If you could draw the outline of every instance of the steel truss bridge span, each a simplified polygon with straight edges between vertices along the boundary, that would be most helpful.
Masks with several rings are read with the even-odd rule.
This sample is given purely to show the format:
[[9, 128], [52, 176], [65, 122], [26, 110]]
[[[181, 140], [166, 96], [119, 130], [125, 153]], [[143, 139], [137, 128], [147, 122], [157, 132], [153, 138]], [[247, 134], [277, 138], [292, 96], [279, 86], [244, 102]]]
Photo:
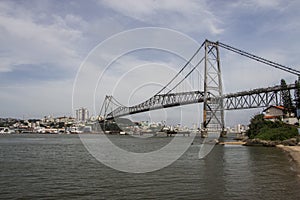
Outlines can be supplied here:
[[291, 95], [291, 91], [296, 89], [298, 87], [294, 84], [290, 84], [285, 87], [284, 88], [280, 85], [272, 87], [255, 89], [247, 91], [227, 94], [223, 96], [224, 100], [224, 109], [226, 110], [247, 109], [265, 107], [267, 107], [271, 105], [283, 105], [283, 97], [282, 93], [286, 91], [288, 91]]
[[[152, 97], [146, 101], [137, 105], [129, 107], [124, 106], [120, 106], [111, 112], [107, 114], [106, 119], [111, 119], [115, 117], [119, 117], [138, 113], [145, 112], [152, 110], [156, 110], [166, 108], [173, 107], [190, 104], [199, 103], [203, 102], [204, 100], [204, 92], [196, 91], [191, 91], [187, 92], [174, 93], [162, 94], [158, 94]], [[107, 95], [105, 101], [111, 101], [112, 97]]]
[[[208, 135], [223, 131], [225, 127], [224, 124], [224, 110], [230, 110], [266, 107], [272, 105], [283, 105], [283, 98], [293, 90], [298, 90], [295, 84], [284, 86], [278, 86], [263, 88], [228, 94], [223, 94], [223, 88], [220, 59], [220, 48], [234, 53], [255, 61], [269, 66], [275, 69], [280, 70], [297, 76], [300, 81], [300, 71], [280, 64], [255, 55], [220, 42], [212, 42], [206, 39], [203, 43], [179, 71], [165, 86], [149, 99], [142, 103], [132, 106], [124, 106], [112, 96], [106, 96], [101, 108], [100, 115], [104, 120], [153, 110], [190, 104], [203, 103], [203, 129], [207, 130]], [[194, 80], [200, 81], [203, 76], [203, 87], [196, 88], [192, 91], [184, 87], [185, 80], [191, 79], [193, 84]], [[196, 68], [203, 69], [203, 75], [197, 72]], [[181, 87], [186, 89], [181, 90]]]
[[[279, 85], [271, 87], [254, 89], [252, 90], [226, 94], [220, 97], [216, 97], [209, 93], [208, 94], [208, 101], [218, 100], [222, 100], [224, 109], [225, 110], [249, 109], [254, 108], [267, 107], [271, 105], [283, 105], [282, 92], [286, 91], [290, 92], [298, 87], [294, 84], [290, 84], [283, 88]], [[174, 93], [156, 95], [152, 97], [148, 100], [144, 102], [137, 105], [128, 107], [124, 106], [120, 106], [111, 112], [107, 114], [106, 118], [107, 120], [128, 115], [140, 113], [149, 111], [191, 104], [200, 103], [204, 102], [204, 92], [198, 91], [192, 91], [188, 92]], [[112, 101], [113, 96], [106, 96], [105, 101]]]

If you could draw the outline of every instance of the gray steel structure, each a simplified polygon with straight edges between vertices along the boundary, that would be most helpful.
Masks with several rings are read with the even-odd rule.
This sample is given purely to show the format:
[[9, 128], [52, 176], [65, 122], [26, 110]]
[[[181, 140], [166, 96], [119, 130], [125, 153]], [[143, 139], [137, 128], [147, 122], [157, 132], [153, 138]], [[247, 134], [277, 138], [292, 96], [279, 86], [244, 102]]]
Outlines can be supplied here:
[[213, 133], [221, 133], [224, 129], [224, 117], [223, 96], [222, 81], [221, 74], [220, 59], [219, 52], [218, 43], [214, 43], [207, 40], [205, 42], [205, 53], [204, 76], [204, 95], [203, 118], [203, 127], [207, 133], [204, 133], [209, 135]]
[[226, 110], [245, 109], [264, 107], [267, 107], [271, 105], [283, 105], [283, 101], [282, 94], [285, 90], [286, 91], [291, 94], [292, 91], [296, 90], [297, 86], [295, 84], [291, 84], [289, 85], [288, 85], [284, 88], [280, 85], [272, 87], [255, 89], [247, 91], [228, 94], [224, 95], [224, 107]]
[[[200, 103], [204, 101], [204, 92], [196, 91], [191, 91], [189, 92], [174, 93], [162, 94], [158, 94], [152, 97], [148, 100], [137, 105], [128, 107], [126, 106], [120, 105], [115, 109], [111, 112], [107, 113], [102, 113], [106, 120], [107, 119], [111, 119], [115, 117], [119, 117], [148, 111], [153, 110], [178, 106], [197, 103]], [[108, 96], [106, 99], [104, 104], [107, 105], [111, 102], [112, 97]]]
[[[103, 115], [107, 120], [114, 118], [148, 111], [191, 104], [204, 102], [204, 92], [196, 91], [191, 91], [189, 92], [175, 93], [171, 93], [163, 95], [156, 95], [152, 97], [148, 100], [144, 102], [137, 105], [128, 107], [120, 105], [113, 101], [113, 96], [107, 96], [104, 104], [106, 108], [106, 113], [103, 113]], [[226, 94], [221, 97], [213, 97], [209, 92], [207, 96], [207, 101], [216, 101], [222, 99], [223, 101], [223, 106], [224, 110], [248, 109], [253, 108], [267, 107], [271, 105], [282, 105], [282, 95], [283, 88], [279, 85], [272, 87], [262, 88], [234, 93]], [[291, 84], [283, 89], [291, 92], [297, 88], [295, 84]], [[111, 112], [110, 113], [108, 108], [110, 104], [114, 104], [118, 107]], [[210, 120], [209, 118], [206, 120]]]
[[[101, 120], [107, 120], [123, 116], [165, 108], [178, 106], [197, 103], [204, 103], [203, 110], [203, 128], [206, 128], [208, 132], [222, 131], [224, 127], [224, 110], [244, 109], [264, 107], [267, 107], [271, 105], [282, 105], [282, 92], [287, 91], [290, 93], [298, 87], [294, 84], [289, 85], [286, 87], [278, 86], [263, 88], [223, 95], [222, 87], [219, 48], [220, 47], [270, 66], [274, 68], [282, 70], [298, 76], [300, 76], [300, 71], [268, 60], [219, 42], [213, 42], [205, 40], [200, 47], [191, 58], [175, 76], [168, 83], [168, 84], [152, 97], [144, 102], [134, 106], [124, 106], [111, 96], [106, 96], [106, 97], [101, 109], [100, 114], [104, 118]], [[202, 62], [204, 60], [204, 91], [194, 91], [175, 93], [174, 89], [184, 81]], [[196, 64], [189, 73], [170, 90], [164, 94], [163, 92], [193, 60]], [[204, 57], [199, 60], [195, 60], [200, 51], [203, 47], [205, 48]], [[112, 109], [113, 106], [117, 108]]]

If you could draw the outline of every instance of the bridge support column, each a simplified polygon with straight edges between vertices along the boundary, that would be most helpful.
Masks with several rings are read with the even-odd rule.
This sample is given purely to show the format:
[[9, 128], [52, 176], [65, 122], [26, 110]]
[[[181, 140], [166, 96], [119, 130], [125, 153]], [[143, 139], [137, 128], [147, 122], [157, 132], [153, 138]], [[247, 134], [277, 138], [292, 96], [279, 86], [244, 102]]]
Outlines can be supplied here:
[[106, 95], [104, 101], [100, 110], [100, 112], [99, 116], [103, 118], [104, 119], [106, 119], [108, 112], [110, 104], [112, 100], [112, 96]]
[[205, 57], [204, 80], [204, 94], [203, 117], [203, 126], [204, 130], [207, 130], [207, 136], [219, 134], [217, 136], [224, 135], [224, 117], [223, 94], [221, 74], [220, 63], [220, 58], [219, 54], [218, 43], [211, 42], [207, 40], [205, 42]]

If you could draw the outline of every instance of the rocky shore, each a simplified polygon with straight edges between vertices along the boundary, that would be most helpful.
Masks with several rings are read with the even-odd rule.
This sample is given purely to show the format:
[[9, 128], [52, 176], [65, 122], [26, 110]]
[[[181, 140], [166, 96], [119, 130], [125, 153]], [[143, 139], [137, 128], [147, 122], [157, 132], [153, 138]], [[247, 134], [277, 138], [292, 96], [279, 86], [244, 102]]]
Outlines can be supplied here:
[[295, 163], [297, 167], [297, 172], [298, 170], [299, 174], [298, 176], [300, 177], [300, 146], [290, 146], [279, 145], [275, 146], [283, 150], [288, 153], [288, 154]]
[[296, 164], [297, 170], [299, 173], [299, 178], [300, 176], [300, 145], [299, 138], [292, 138], [287, 140], [281, 141], [269, 141], [257, 139], [249, 139], [245, 140], [245, 146], [258, 146], [275, 147], [279, 148], [288, 153], [288, 154], [294, 162]]
[[243, 145], [248, 146], [259, 146], [274, 147], [278, 145], [289, 146], [295, 146], [299, 145], [300, 147], [300, 143], [297, 141], [300, 140], [296, 138], [292, 138], [287, 140], [281, 141], [272, 141], [268, 140], [254, 139], [248, 139], [244, 140], [245, 144]]

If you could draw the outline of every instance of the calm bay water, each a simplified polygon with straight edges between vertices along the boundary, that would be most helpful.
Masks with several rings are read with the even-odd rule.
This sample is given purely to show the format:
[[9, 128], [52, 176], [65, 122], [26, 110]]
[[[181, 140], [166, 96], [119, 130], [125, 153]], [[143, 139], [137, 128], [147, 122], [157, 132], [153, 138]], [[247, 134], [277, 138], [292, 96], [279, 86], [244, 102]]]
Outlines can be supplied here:
[[[166, 168], [154, 172], [143, 174], [133, 174], [120, 172], [105, 166], [94, 159], [85, 148], [77, 135], [0, 135], [0, 199], [38, 199], [42, 198], [49, 199], [273, 199], [300, 199], [300, 179], [295, 171], [292, 164], [286, 154], [280, 150], [275, 148], [232, 146], [216, 146], [209, 156], [201, 160], [197, 159], [199, 149], [199, 145], [192, 145], [184, 155], [174, 163]], [[132, 148], [138, 151], [151, 150], [155, 147], [160, 147], [168, 142], [171, 138], [149, 138], [141, 140], [137, 140], [128, 136], [112, 136], [111, 138], [125, 148]]]

